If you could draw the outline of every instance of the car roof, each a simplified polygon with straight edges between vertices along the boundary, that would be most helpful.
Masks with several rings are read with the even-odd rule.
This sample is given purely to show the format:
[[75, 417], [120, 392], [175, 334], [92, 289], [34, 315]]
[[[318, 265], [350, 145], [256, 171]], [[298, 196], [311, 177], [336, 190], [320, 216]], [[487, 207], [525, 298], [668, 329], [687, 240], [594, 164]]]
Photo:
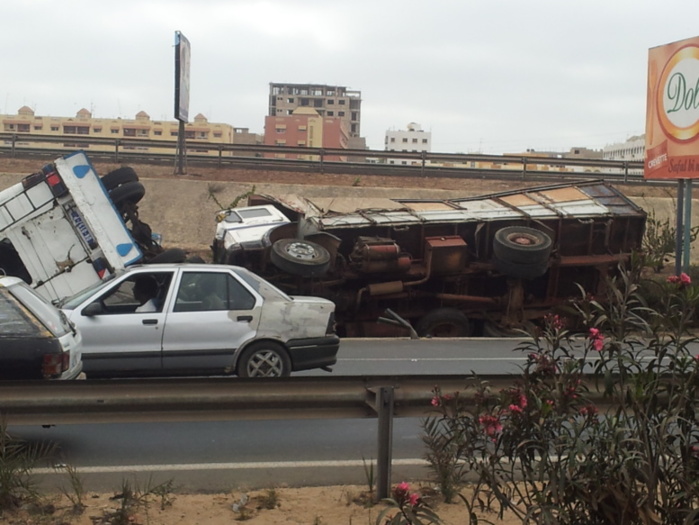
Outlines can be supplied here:
[[138, 270], [149, 269], [175, 269], [180, 268], [212, 270], [222, 270], [220, 269], [240, 271], [246, 269], [239, 266], [221, 264], [205, 263], [146, 263], [144, 264], [131, 265], [124, 270], [123, 273], [127, 273]]

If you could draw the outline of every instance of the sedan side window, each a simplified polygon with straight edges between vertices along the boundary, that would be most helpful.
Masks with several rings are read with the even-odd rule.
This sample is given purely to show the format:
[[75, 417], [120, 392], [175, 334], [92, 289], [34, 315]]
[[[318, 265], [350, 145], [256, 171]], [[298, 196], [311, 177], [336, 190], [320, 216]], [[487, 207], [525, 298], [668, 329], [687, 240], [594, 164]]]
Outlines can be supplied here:
[[171, 274], [161, 272], [150, 274], [138, 274], [121, 282], [117, 286], [112, 288], [104, 295], [100, 299], [103, 309], [103, 313], [108, 314], [161, 312], [171, 278]]
[[174, 310], [176, 312], [196, 312], [230, 310], [243, 310], [252, 309], [255, 304], [255, 297], [239, 282], [233, 276], [226, 272], [185, 272], [182, 276]]

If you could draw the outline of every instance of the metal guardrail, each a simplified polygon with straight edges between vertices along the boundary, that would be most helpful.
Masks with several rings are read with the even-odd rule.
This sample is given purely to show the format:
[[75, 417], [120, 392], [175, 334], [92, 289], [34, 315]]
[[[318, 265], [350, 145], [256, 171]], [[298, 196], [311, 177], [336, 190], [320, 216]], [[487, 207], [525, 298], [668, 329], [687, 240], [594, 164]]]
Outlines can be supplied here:
[[[325, 418], [364, 418], [377, 417], [376, 392], [383, 387], [394, 390], [394, 417], [412, 417], [427, 416], [433, 388], [438, 385], [445, 391], [463, 390], [468, 380], [467, 376], [441, 376], [381, 376], [295, 377], [276, 379], [216, 378], [93, 380], [62, 382], [0, 382], [0, 413], [9, 425], [35, 425], [82, 424], [130, 422], [238, 420]], [[494, 386], [512, 384], [512, 376], [489, 377]]]
[[[495, 176], [515, 177], [534, 176], [538, 177], [593, 176], [598, 178], [602, 176], [625, 182], [642, 179], [643, 162], [576, 158], [558, 158], [542, 156], [497, 155], [369, 150], [213, 143], [188, 140], [187, 161], [214, 163], [219, 166], [241, 163], [283, 167], [308, 166], [319, 172], [337, 172], [338, 166], [354, 169], [408, 171], [425, 175], [438, 173], [489, 173]], [[12, 157], [25, 155], [60, 154], [83, 147], [93, 158], [107, 157], [117, 163], [129, 159], [147, 159], [158, 162], [174, 162], [177, 142], [123, 138], [111, 138], [70, 135], [61, 136], [8, 133], [0, 133], [0, 153], [5, 152]], [[275, 159], [262, 157], [266, 153], [307, 157], [303, 159]], [[470, 168], [475, 163], [488, 163], [494, 168]], [[56, 144], [54, 148], [38, 148], [31, 144]], [[389, 164], [387, 159], [396, 159], [407, 164]], [[171, 150], [167, 153], [154, 153], [151, 148]], [[331, 160], [338, 157], [347, 158], [349, 162], [340, 162]], [[554, 170], [572, 169], [567, 172]], [[102, 149], [90, 149], [94, 146]]]
[[[143, 422], [244, 420], [321, 418], [331, 419], [354, 418], [378, 418], [377, 449], [377, 496], [384, 499], [390, 493], [393, 431], [393, 418], [398, 417], [427, 417], [430, 413], [434, 387], [438, 387], [445, 393], [465, 390], [471, 376], [434, 375], [430, 376], [378, 376], [298, 377], [279, 379], [216, 378], [198, 379], [94, 380], [62, 382], [0, 382], [0, 416], [7, 425], [41, 425]], [[512, 386], [517, 375], [481, 376], [496, 390]]]

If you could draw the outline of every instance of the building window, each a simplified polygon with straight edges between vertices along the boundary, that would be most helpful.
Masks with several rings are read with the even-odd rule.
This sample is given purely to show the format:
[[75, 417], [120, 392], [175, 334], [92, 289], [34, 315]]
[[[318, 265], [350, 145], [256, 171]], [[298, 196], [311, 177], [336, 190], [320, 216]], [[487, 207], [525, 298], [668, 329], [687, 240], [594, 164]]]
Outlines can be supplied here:
[[36, 131], [40, 131], [44, 128], [43, 127], [42, 125], [34, 125], [34, 128], [32, 128]]
[[287, 103], [293, 104], [295, 99], [293, 98], [288, 98], [287, 101]]
[[327, 101], [327, 105], [334, 105], [335, 101], [332, 99], [328, 99]]
[[285, 133], [286, 129], [285, 125], [284, 127], [276, 127], [275, 130], [276, 133], [281, 134]]
[[220, 138], [222, 137], [222, 133], [220, 132], [214, 132], [213, 136], [215, 137], [213, 138]]
[[339, 105], [346, 105], [346, 100], [342, 99], [341, 98], [338, 102]]
[[395, 143], [395, 137], [391, 137], [390, 140], [391, 143]]
[[94, 128], [93, 129], [93, 133], [100, 133], [102, 132], [102, 128], [100, 127], [96, 127]]
[[74, 126], [64, 125], [64, 130], [63, 130], [65, 134], [81, 134], [88, 135], [89, 133], [89, 127], [85, 126]]
[[407, 143], [408, 142], [407, 138], [403, 138], [402, 141], [403, 143]]
[[428, 140], [423, 138], [422, 141], [423, 144], [427, 144], [428, 141], [426, 141]]
[[56, 132], [59, 131], [59, 127], [57, 126], [53, 126], [52, 124], [51, 128], [51, 132], [52, 131]]
[[416, 143], [418, 142], [417, 138], [413, 138], [412, 141], [412, 143]]
[[345, 116], [345, 112], [343, 111], [339, 111], [338, 114], [339, 117], [343, 117]]
[[310, 100], [307, 98], [301, 98], [300, 101], [300, 106], [310, 106]]
[[314, 107], [319, 108], [323, 107], [323, 100], [321, 99], [315, 99], [314, 102]]
[[334, 112], [332, 111], [327, 111], [327, 116], [332, 117], [334, 116]]
[[133, 128], [124, 128], [123, 131], [123, 136], [128, 137], [135, 137], [136, 135], [136, 130]]
[[307, 125], [299, 125], [298, 127], [298, 131], [306, 131], [307, 129]]
[[17, 129], [17, 131], [22, 132], [30, 132], [30, 126], [27, 122], [27, 124], [18, 124]]
[[173, 137], [177, 137], [178, 135], [178, 131], [171, 131], [170, 134]]
[[162, 136], [162, 130], [154, 130], [154, 136]]
[[111, 134], [118, 134], [120, 130], [118, 129], [120, 128], [111, 128], [110, 130]]

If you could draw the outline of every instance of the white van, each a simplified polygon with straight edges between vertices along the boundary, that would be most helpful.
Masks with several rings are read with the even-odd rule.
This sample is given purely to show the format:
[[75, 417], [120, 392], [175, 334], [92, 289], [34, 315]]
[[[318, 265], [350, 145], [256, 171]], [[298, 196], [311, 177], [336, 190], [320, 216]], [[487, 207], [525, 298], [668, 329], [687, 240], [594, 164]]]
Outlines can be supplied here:
[[[26, 177], [19, 183], [0, 192], [0, 275], [14, 275], [22, 278], [48, 300], [53, 301], [72, 295], [112, 273], [141, 260], [143, 253], [133, 238], [102, 181], [83, 152], [75, 152], [47, 165], [40, 171]], [[141, 184], [133, 181], [122, 187], [121, 195], [142, 188]]]

